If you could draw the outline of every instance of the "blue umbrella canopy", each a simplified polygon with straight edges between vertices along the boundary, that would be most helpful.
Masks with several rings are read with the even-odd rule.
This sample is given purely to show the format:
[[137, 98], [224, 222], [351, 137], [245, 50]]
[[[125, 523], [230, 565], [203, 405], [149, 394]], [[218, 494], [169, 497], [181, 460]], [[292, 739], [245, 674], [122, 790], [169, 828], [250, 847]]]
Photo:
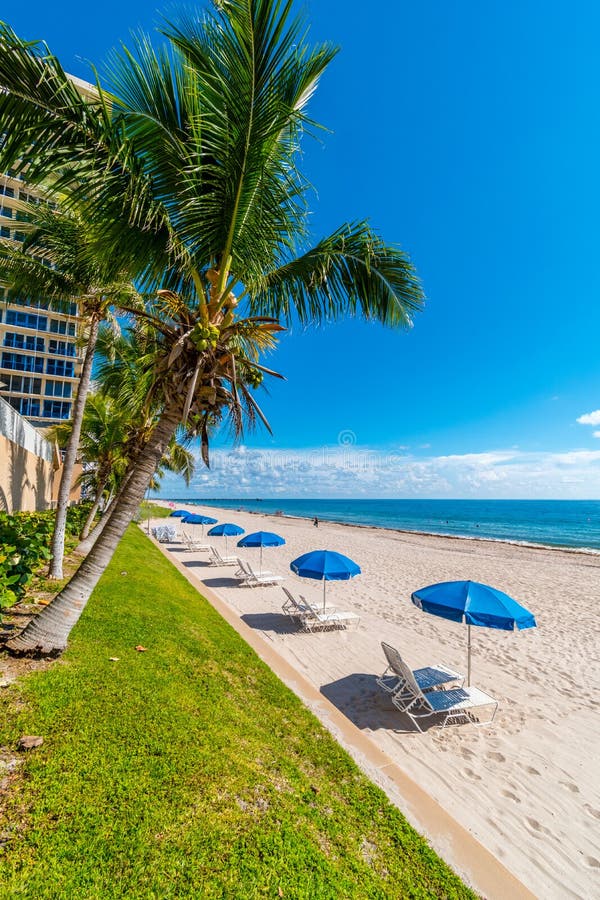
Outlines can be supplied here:
[[244, 529], [237, 525], [230, 523], [226, 523], [217, 525], [208, 531], [208, 535], [213, 536], [232, 536], [244, 534]]
[[436, 584], [414, 591], [411, 597], [413, 603], [421, 609], [432, 614], [457, 622], [463, 621], [467, 624], [506, 630], [523, 629], [536, 626], [535, 616], [505, 593], [485, 584], [469, 581], [456, 581]]
[[262, 573], [262, 551], [263, 547], [268, 547], [281, 546], [286, 543], [284, 538], [274, 533], [260, 531], [244, 536], [238, 543], [238, 547], [260, 547], [260, 560], [259, 569], [261, 575]]
[[302, 555], [290, 563], [291, 570], [301, 577], [305, 577], [323, 581], [323, 605], [325, 608], [325, 598], [326, 582], [332, 580], [347, 580], [361, 573], [361, 567], [349, 558], [335, 551], [317, 550]]
[[226, 542], [226, 553], [227, 551], [227, 540], [228, 536], [233, 536], [243, 534], [245, 530], [236, 524], [230, 523], [225, 523], [223, 524], [217, 525], [208, 531], [208, 536], [225, 536]]
[[203, 525], [216, 523], [218, 520], [214, 518], [208, 516], [200, 515], [202, 514], [185, 513], [185, 518], [182, 520], [187, 524], [199, 524]]
[[189, 515], [189, 512], [186, 510], [175, 510], [170, 513], [170, 517], [177, 517], [181, 518], [185, 517]]
[[280, 546], [286, 543], [284, 538], [274, 533], [260, 531], [258, 532], [247, 535], [237, 542], [239, 547], [267, 547]]
[[537, 626], [534, 615], [505, 593], [485, 584], [469, 581], [455, 581], [434, 584], [413, 592], [411, 599], [416, 606], [426, 612], [456, 622], [465, 622], [468, 626], [468, 683], [470, 683], [471, 659], [471, 642], [470, 629], [471, 625], [504, 630], [525, 629]]
[[202, 525], [202, 539], [204, 536], [204, 526], [208, 524], [213, 524], [217, 522], [217, 519], [207, 516], [201, 514], [187, 513], [183, 519], [182, 517], [182, 522], [187, 525]]

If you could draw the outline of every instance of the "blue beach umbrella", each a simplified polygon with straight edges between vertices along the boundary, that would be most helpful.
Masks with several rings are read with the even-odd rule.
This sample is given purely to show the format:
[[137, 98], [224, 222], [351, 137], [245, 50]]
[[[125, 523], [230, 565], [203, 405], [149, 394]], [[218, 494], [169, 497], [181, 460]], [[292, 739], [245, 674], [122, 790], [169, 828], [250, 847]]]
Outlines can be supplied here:
[[323, 581], [323, 609], [326, 604], [326, 583], [330, 580], [347, 580], [361, 573], [360, 566], [347, 557], [334, 551], [322, 550], [316, 550], [302, 555], [290, 564], [291, 570], [301, 577], [310, 578]]
[[208, 531], [208, 536], [225, 536], [226, 552], [227, 553], [228, 536], [234, 536], [244, 534], [245, 530], [236, 524], [228, 523], [217, 525]]
[[259, 571], [262, 575], [262, 557], [263, 547], [272, 547], [284, 545], [286, 543], [284, 538], [274, 533], [260, 531], [246, 536], [238, 542], [238, 547], [260, 547], [260, 562]]
[[468, 626], [468, 684], [470, 684], [471, 664], [471, 625], [504, 630], [524, 629], [536, 626], [535, 616], [505, 593], [482, 583], [467, 581], [456, 581], [434, 584], [415, 591], [411, 596], [412, 602], [419, 608], [428, 613], [457, 622], [465, 622]]
[[186, 510], [174, 510], [170, 513], [170, 517], [176, 517], [183, 518], [188, 516], [189, 512]]
[[202, 538], [204, 535], [204, 526], [208, 524], [216, 524], [217, 519], [200, 514], [186, 513], [185, 517], [181, 519], [184, 524], [195, 525], [202, 525]]

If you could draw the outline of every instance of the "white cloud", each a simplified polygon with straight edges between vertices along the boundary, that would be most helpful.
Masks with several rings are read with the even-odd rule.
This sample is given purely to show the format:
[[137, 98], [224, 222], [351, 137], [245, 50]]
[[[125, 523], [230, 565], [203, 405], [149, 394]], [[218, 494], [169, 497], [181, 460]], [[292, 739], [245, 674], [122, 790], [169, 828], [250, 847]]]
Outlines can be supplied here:
[[600, 425], [600, 410], [596, 410], [590, 413], [582, 415], [576, 419], [578, 424], [596, 426]]
[[240, 447], [229, 450], [214, 450], [211, 457], [211, 469], [207, 471], [199, 459], [196, 473], [187, 491], [181, 479], [168, 475], [163, 482], [162, 495], [214, 498], [224, 497], [319, 497], [378, 498], [390, 497], [423, 498], [548, 498], [583, 499], [600, 498], [600, 450], [575, 450], [561, 453], [506, 450], [424, 457], [396, 451], [392, 453], [363, 449], [356, 446], [342, 447], [338, 446], [309, 450], [263, 450]]
[[593, 437], [596, 438], [600, 438], [600, 431], [594, 431], [593, 433]]

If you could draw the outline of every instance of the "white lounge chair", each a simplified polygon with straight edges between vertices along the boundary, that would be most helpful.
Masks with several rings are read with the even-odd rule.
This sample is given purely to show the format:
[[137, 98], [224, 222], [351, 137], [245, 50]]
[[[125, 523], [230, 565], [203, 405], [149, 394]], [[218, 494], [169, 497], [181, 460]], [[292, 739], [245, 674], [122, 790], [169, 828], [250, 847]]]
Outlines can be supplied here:
[[238, 557], [228, 556], [223, 557], [215, 547], [210, 546], [210, 557], [209, 562], [211, 565], [220, 566], [239, 565], [239, 561]]
[[288, 599], [281, 608], [293, 618], [297, 620], [303, 630], [310, 632], [321, 630], [344, 629], [353, 624], [358, 626], [361, 617], [351, 612], [338, 611], [331, 607], [323, 609], [310, 604], [301, 596], [300, 601], [296, 600], [290, 592], [284, 589]]
[[316, 611], [328, 613], [335, 613], [337, 610], [335, 606], [329, 605], [317, 607], [309, 602], [301, 594], [297, 600], [287, 587], [281, 586], [287, 598], [282, 605], [282, 611], [296, 620], [301, 616], [310, 615], [314, 615]]
[[181, 535], [182, 541], [185, 545], [187, 550], [192, 552], [203, 551], [210, 551], [210, 545], [203, 543], [186, 532], [182, 529]]
[[236, 574], [240, 579], [240, 586], [263, 586], [276, 584], [285, 579], [284, 576], [277, 575], [270, 572], [263, 572], [257, 575], [248, 562], [238, 559], [239, 568]]
[[[388, 664], [383, 674], [376, 679], [377, 683], [382, 689], [391, 694], [408, 692], [408, 696], [412, 696], [406, 685], [406, 677], [402, 667], [407, 665], [398, 650], [382, 641], [381, 646]], [[465, 676], [441, 664], [436, 664], [415, 670], [411, 670], [414, 678], [420, 688], [424, 693], [446, 685], [457, 684], [460, 688], [464, 684]]]
[[[419, 731], [423, 732], [419, 720], [433, 716], [443, 716], [442, 727], [466, 721], [476, 725], [487, 725], [493, 721], [499, 704], [497, 700], [475, 687], [463, 687], [447, 690], [431, 690], [426, 693], [420, 688], [410, 669], [403, 661], [400, 667], [406, 682], [404, 689], [391, 695], [392, 703], [402, 712], [409, 716]], [[486, 721], [481, 722], [473, 716], [473, 711], [486, 706], [493, 706], [492, 716]]]

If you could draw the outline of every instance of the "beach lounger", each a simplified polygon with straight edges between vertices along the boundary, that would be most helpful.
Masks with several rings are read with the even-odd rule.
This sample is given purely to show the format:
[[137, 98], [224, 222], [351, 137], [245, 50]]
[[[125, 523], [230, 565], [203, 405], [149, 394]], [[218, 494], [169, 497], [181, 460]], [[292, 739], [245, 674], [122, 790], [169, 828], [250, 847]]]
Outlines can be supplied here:
[[303, 630], [310, 632], [322, 630], [344, 629], [353, 624], [358, 626], [361, 618], [354, 613], [345, 611], [338, 611], [331, 607], [323, 609], [309, 603], [302, 596], [298, 602], [289, 591], [284, 588], [287, 598], [282, 607], [284, 611], [298, 622]]
[[[497, 700], [475, 687], [463, 687], [446, 690], [431, 690], [426, 693], [420, 688], [410, 668], [402, 661], [400, 667], [406, 683], [404, 689], [391, 695], [392, 703], [402, 712], [408, 715], [419, 731], [423, 732], [419, 720], [437, 716], [444, 717], [441, 724], [443, 728], [450, 724], [459, 724], [466, 721], [476, 725], [487, 725], [493, 721], [499, 704]], [[483, 707], [493, 706], [492, 716], [486, 721], [481, 722], [474, 716], [473, 711]]]
[[182, 530], [181, 535], [182, 541], [186, 547], [187, 550], [192, 552], [199, 551], [210, 551], [210, 545], [201, 542], [189, 534]]
[[222, 566], [239, 565], [239, 560], [237, 557], [229, 556], [222, 557], [216, 547], [210, 546], [210, 552], [209, 565]]
[[276, 584], [285, 579], [284, 576], [277, 575], [269, 572], [263, 572], [257, 575], [254, 571], [249, 563], [238, 558], [239, 568], [236, 574], [240, 579], [240, 586], [263, 586]]
[[[314, 614], [316, 606], [308, 601], [300, 594], [297, 600], [286, 586], [281, 586], [287, 598], [282, 605], [282, 611], [293, 618], [298, 618], [299, 615]], [[336, 612], [336, 607], [331, 605], [327, 605], [323, 608], [322, 606], [319, 608], [321, 612], [332, 613]]]
[[[391, 694], [407, 692], [409, 696], [413, 696], [406, 687], [406, 678], [402, 667], [407, 665], [402, 658], [398, 650], [381, 641], [381, 646], [388, 664], [383, 674], [376, 679], [377, 683], [382, 689]], [[464, 683], [465, 676], [441, 664], [438, 664], [411, 671], [413, 676], [419, 687], [424, 693], [451, 684], [457, 684], [460, 688]]]

